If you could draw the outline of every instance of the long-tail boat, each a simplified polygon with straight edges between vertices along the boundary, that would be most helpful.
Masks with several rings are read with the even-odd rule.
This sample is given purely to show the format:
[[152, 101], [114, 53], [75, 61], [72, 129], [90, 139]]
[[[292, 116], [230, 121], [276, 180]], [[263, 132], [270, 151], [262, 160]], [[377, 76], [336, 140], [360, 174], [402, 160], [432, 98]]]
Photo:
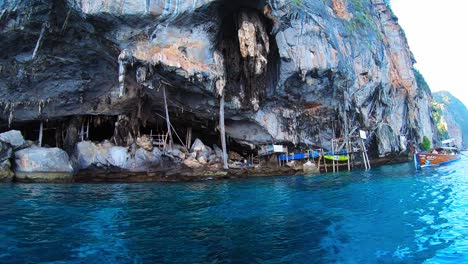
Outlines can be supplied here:
[[[453, 146], [445, 146], [441, 147], [434, 148], [431, 152], [425, 152], [415, 153], [414, 158], [415, 165], [416, 169], [427, 167], [433, 167], [442, 165], [456, 161], [460, 159], [461, 157], [459, 150]], [[449, 144], [453, 140], [447, 140], [442, 142], [445, 144]]]

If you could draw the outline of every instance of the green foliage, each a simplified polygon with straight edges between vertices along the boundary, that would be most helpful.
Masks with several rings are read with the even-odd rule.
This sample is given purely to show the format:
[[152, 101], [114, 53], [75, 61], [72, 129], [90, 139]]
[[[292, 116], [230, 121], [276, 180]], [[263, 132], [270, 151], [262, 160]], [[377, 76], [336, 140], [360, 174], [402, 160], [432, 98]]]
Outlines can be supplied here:
[[[433, 115], [435, 123], [438, 129], [440, 139], [446, 139], [450, 137], [454, 137], [457, 135], [447, 135], [445, 128], [448, 126], [457, 128], [457, 127], [461, 130], [463, 145], [464, 147], [468, 147], [468, 110], [464, 104], [458, 99], [448, 92], [444, 91], [433, 93]], [[437, 114], [441, 115], [443, 119], [438, 119]], [[444, 126], [440, 125], [443, 124]]]
[[349, 33], [358, 32], [367, 38], [374, 35], [368, 33], [374, 32], [375, 40], [382, 40], [383, 38], [382, 34], [373, 18], [370, 7], [365, 5], [369, 3], [362, 0], [351, 0], [351, 4], [353, 17], [349, 20], [347, 26], [346, 24], [346, 29]]
[[302, 4], [302, 0], [293, 0], [291, 1], [292, 3], [293, 4], [297, 6], [303, 5]]
[[446, 130], [447, 125], [444, 116], [444, 105], [433, 100], [432, 105], [432, 114], [437, 130], [438, 138], [442, 140], [443, 139], [445, 139], [449, 137], [447, 129]]
[[430, 87], [429, 86], [425, 80], [425, 79], [423, 76], [417, 69], [413, 68], [413, 72], [417, 83], [418, 88], [418, 92], [424, 91], [429, 94], [431, 93]]
[[421, 146], [420, 146], [423, 151], [429, 151], [431, 148], [431, 142], [427, 136], [424, 136], [422, 141]]

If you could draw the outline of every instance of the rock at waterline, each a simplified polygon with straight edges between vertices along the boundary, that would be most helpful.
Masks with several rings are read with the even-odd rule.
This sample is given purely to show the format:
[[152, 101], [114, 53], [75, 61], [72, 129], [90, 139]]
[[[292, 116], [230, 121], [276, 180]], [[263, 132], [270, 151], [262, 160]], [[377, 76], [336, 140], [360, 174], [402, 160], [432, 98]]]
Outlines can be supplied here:
[[12, 151], [11, 147], [7, 144], [2, 142], [0, 142], [0, 162], [2, 162], [11, 158], [12, 156]]
[[312, 161], [308, 161], [304, 164], [303, 165], [303, 172], [307, 174], [308, 173], [315, 173], [319, 172], [319, 170], [315, 163], [311, 162]]
[[197, 138], [194, 142], [191, 147], [190, 152], [205, 151], [206, 149], [206, 147], [201, 140]]
[[73, 176], [73, 168], [70, 162], [68, 154], [64, 150], [57, 148], [45, 148], [34, 146], [15, 152], [15, 166], [16, 164], [15, 175], [16, 179], [30, 181], [64, 181], [71, 180]]
[[77, 144], [75, 152], [78, 162], [78, 169], [87, 169], [92, 166], [105, 169], [112, 168], [119, 168], [125, 170], [137, 172], [140, 171], [146, 171], [159, 165], [161, 158], [161, 153], [159, 149], [154, 147], [151, 152], [139, 147], [135, 152], [134, 156], [130, 155], [128, 147], [115, 146], [109, 142], [105, 142], [101, 144], [96, 144], [89, 141], [84, 141]]
[[12, 171], [11, 170], [10, 171], [11, 165], [9, 160], [5, 160], [0, 162], [0, 182], [8, 182], [12, 180], [14, 175]]
[[7, 143], [10, 145], [15, 149], [16, 149], [22, 146], [26, 143], [20, 131], [16, 130], [11, 130], [0, 134], [0, 142]]

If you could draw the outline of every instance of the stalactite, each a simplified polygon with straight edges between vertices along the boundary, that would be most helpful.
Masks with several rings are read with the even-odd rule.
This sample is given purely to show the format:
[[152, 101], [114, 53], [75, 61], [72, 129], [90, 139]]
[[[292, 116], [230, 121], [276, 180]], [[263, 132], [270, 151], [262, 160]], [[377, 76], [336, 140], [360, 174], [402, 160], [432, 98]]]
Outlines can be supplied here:
[[8, 123], [8, 127], [10, 128], [13, 121], [13, 110], [11, 109], [9, 114]]
[[118, 57], [119, 71], [119, 85], [120, 83], [119, 90], [119, 97], [123, 97], [126, 93], [125, 89], [125, 85], [126, 69], [127, 65], [131, 63], [133, 58], [131, 52], [127, 49], [123, 49], [125, 50], [122, 50]]

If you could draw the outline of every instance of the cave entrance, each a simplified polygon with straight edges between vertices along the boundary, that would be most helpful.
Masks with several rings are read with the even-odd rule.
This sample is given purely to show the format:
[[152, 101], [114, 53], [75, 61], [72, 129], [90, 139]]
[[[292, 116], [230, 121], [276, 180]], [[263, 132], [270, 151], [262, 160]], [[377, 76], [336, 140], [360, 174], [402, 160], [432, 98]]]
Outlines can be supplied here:
[[220, 29], [217, 38], [217, 48], [223, 55], [226, 73], [226, 84], [225, 88], [227, 101], [233, 102], [238, 108], [245, 109], [258, 109], [260, 103], [266, 98], [274, 93], [279, 77], [279, 66], [280, 60], [279, 53], [274, 34], [275, 28], [275, 20], [272, 19], [271, 8], [267, 5], [266, 1], [221, 1], [218, 11], [221, 21]]
[[[83, 138], [95, 142], [101, 142], [105, 140], [110, 140], [112, 137], [114, 132], [115, 124], [117, 120], [117, 116], [86, 116], [82, 118], [82, 125], [84, 134]], [[88, 129], [89, 125], [89, 133], [87, 133]], [[80, 133], [81, 135], [81, 130]]]

